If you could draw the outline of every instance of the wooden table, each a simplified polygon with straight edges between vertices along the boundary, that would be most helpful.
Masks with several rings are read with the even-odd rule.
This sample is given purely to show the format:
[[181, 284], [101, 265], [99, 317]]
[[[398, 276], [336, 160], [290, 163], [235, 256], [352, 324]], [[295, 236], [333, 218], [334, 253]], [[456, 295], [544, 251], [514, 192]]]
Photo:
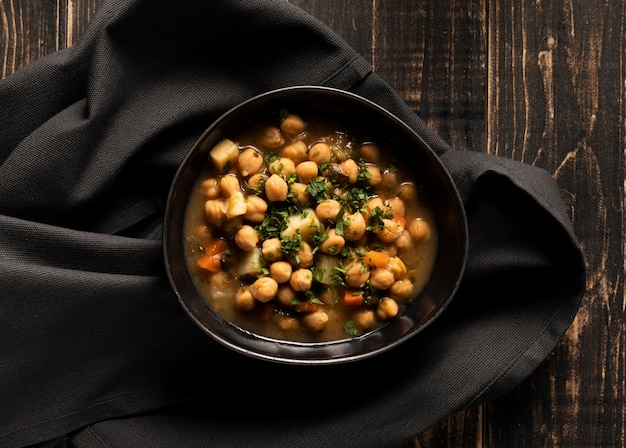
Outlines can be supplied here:
[[[626, 0], [393, 0], [291, 0], [326, 23], [374, 65], [374, 70], [391, 84], [420, 117], [456, 149], [493, 153], [543, 167], [555, 177], [588, 260], [588, 287], [578, 317], [554, 351], [528, 379], [515, 390], [492, 403], [455, 414], [404, 447], [626, 447], [626, 343], [624, 273], [625, 191]], [[4, 77], [37, 58], [76, 43], [101, 0], [0, 0], [0, 76]]]

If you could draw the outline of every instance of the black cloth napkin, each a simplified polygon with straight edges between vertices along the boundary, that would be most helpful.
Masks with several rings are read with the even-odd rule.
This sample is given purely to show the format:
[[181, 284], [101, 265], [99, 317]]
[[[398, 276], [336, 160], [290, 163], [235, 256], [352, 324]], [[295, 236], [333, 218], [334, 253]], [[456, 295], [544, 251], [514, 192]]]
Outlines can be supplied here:
[[[497, 398], [523, 381], [548, 355], [573, 320], [585, 285], [584, 259], [553, 179], [542, 169], [490, 155], [451, 149], [412, 112], [366, 61], [323, 24], [284, 0], [214, 0], [210, 1], [110, 0], [101, 6], [78, 45], [44, 57], [0, 81], [0, 441], [0, 446], [11, 447], [50, 442], [69, 432], [68, 443], [75, 447], [196, 446], [229, 447], [397, 447], [455, 411]], [[422, 135], [443, 160], [461, 191], [469, 221], [471, 250], [463, 283], [452, 304], [432, 326], [407, 343], [376, 358], [339, 366], [302, 367], [273, 364], [233, 353], [207, 337], [185, 316], [165, 278], [161, 244], [161, 223], [168, 186], [186, 152], [212, 120], [242, 100], [279, 87], [302, 84], [331, 86], [361, 94], [390, 110]]]

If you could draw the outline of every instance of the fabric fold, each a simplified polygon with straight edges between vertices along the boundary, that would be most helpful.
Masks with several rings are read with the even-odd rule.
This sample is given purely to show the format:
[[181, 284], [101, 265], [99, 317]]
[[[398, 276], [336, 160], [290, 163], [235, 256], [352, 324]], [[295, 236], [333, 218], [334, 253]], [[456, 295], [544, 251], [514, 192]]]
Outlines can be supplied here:
[[[326, 26], [287, 1], [249, 0], [182, 1], [174, 8], [164, 0], [110, 0], [101, 6], [77, 46], [48, 55], [0, 81], [0, 346], [0, 446], [17, 447], [45, 442], [69, 433], [72, 446], [228, 446], [371, 447], [398, 446], [457, 410], [496, 398], [522, 382], [553, 349], [573, 319], [585, 286], [585, 261], [554, 181], [545, 170], [495, 156], [455, 150], [428, 128], [387, 83], [371, 70], [371, 65]], [[383, 106], [413, 128], [442, 159], [462, 194], [470, 225], [470, 253], [464, 282], [450, 306], [427, 330], [396, 349], [375, 358], [352, 364], [314, 368], [277, 365], [237, 355], [206, 337], [183, 312], [165, 278], [160, 237], [162, 216], [170, 183], [186, 152], [213, 120], [238, 103], [263, 92], [292, 85], [323, 85], [353, 91]], [[319, 415], [306, 403], [321, 398], [329, 411]], [[348, 376], [356, 379], [350, 386], [339, 380]]]

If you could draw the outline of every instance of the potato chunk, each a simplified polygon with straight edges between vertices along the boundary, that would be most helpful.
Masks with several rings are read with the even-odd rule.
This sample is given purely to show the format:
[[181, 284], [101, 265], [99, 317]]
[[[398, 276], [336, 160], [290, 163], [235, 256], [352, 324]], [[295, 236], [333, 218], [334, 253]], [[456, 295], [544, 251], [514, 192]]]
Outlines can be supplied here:
[[210, 157], [219, 172], [228, 171], [229, 167], [234, 165], [237, 161], [239, 154], [239, 149], [236, 143], [229, 139], [223, 139], [212, 148], [210, 152]]

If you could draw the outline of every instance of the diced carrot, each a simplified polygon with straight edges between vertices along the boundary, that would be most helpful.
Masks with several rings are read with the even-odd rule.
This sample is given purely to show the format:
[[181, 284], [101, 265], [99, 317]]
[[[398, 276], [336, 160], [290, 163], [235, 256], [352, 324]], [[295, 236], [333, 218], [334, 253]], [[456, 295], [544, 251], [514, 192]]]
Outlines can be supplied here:
[[364, 260], [365, 264], [371, 267], [376, 268], [384, 268], [389, 261], [389, 257], [386, 253], [374, 250], [370, 250], [365, 254]]
[[224, 239], [218, 239], [212, 241], [207, 247], [203, 255], [198, 260], [197, 264], [199, 268], [213, 272], [219, 272], [222, 268], [222, 260], [225, 252], [228, 248], [228, 245]]
[[394, 216], [392, 219], [398, 223], [399, 224], [400, 224], [403, 229], [406, 228], [406, 218], [403, 216]]
[[348, 307], [360, 307], [363, 303], [363, 291], [356, 289], [346, 289], [344, 293], [344, 305]]
[[295, 310], [298, 312], [302, 312], [309, 313], [315, 312], [319, 310], [319, 305], [305, 301], [300, 303], [295, 306]]

